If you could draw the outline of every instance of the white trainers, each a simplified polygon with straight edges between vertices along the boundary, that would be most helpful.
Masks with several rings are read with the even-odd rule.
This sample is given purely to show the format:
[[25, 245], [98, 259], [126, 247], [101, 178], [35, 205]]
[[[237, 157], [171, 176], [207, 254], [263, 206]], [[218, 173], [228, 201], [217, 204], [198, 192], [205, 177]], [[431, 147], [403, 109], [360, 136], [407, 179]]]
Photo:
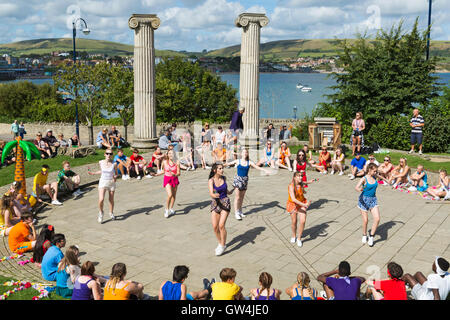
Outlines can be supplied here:
[[109, 213], [111, 220], [115, 220], [115, 217], [113, 213], [111, 212]]
[[368, 240], [368, 244], [371, 248], [373, 246], [374, 236], [370, 236], [369, 234]]
[[165, 209], [164, 217], [167, 218], [169, 217], [169, 210], [167, 209]]
[[244, 219], [245, 215], [242, 211], [239, 211], [239, 215], [240, 215], [242, 219], [243, 217]]
[[345, 173], [342, 171], [338, 174], [341, 176]]
[[411, 154], [415, 151], [411, 149], [408, 153]]
[[297, 240], [296, 237], [292, 237], [290, 240], [290, 243], [294, 244], [294, 242], [295, 244]]
[[294, 170], [291, 168], [287, 169], [291, 172]]
[[126, 175], [122, 175], [121, 179], [122, 177], [122, 180], [125, 180], [123, 181], [127, 180]]
[[60, 206], [61, 205], [63, 204], [57, 200], [53, 200], [51, 203], [51, 204]]
[[141, 180], [142, 178], [143, 177], [139, 176], [138, 175], [137, 180]]
[[238, 220], [242, 220], [242, 218], [239, 211], [236, 211], [235, 216], [236, 219]]
[[218, 256], [222, 255], [225, 250], [226, 246], [227, 245], [223, 246], [222, 247], [219, 243], [219, 246], [217, 247], [215, 252], [216, 256]]
[[362, 243], [365, 244], [367, 243], [367, 235], [363, 235], [362, 238]]
[[419, 155], [422, 155], [422, 151], [420, 149], [419, 151]]
[[150, 179], [154, 177], [153, 176], [149, 174], [145, 176], [145, 177]]
[[353, 175], [351, 175], [350, 178], [350, 180], [354, 180], [356, 177]]
[[415, 192], [413, 191], [417, 191], [417, 188], [413, 186], [412, 186], [408, 188], [408, 191]]
[[169, 215], [171, 216], [175, 214], [175, 211], [172, 209], [169, 210]]
[[99, 222], [97, 223], [102, 223], [103, 217], [103, 213], [101, 212], [99, 212], [97, 221]]
[[299, 239], [297, 239], [297, 245], [298, 247], [302, 247], [302, 241]]
[[324, 171], [323, 174], [325, 174], [325, 175], [329, 173], [326, 171]]
[[333, 169], [331, 172], [331, 175], [334, 175], [335, 173], [335, 171]]

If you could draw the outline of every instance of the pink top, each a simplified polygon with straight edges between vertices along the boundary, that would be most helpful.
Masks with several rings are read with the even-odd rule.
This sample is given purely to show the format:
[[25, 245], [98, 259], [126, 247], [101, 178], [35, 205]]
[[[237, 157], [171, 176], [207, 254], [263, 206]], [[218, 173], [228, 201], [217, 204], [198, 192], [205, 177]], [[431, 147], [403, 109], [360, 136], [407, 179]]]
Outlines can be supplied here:
[[171, 166], [167, 160], [165, 167], [164, 165], [164, 168], [165, 176], [171, 177], [172, 175], [170, 173], [176, 174], [177, 172], [177, 164], [175, 163], [172, 165]]

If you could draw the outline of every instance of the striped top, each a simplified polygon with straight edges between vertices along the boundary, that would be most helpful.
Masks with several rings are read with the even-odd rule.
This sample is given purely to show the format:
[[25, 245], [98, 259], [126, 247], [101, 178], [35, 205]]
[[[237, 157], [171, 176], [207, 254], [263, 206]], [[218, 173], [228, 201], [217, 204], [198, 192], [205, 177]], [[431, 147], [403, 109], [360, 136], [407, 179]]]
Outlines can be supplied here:
[[[424, 124], [424, 120], [422, 116], [420, 115], [416, 116], [418, 117], [413, 117], [410, 121], [410, 123], [415, 124], [413, 125]], [[416, 127], [412, 128], [411, 133], [422, 133], [422, 126], [418, 127]]]

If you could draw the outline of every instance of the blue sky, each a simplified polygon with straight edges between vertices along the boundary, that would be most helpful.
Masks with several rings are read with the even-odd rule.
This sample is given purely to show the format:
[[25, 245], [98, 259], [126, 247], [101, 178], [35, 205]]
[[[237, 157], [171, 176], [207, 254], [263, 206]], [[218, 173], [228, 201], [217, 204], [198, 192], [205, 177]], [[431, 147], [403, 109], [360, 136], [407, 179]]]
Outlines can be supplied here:
[[[134, 13], [155, 13], [161, 18], [161, 26], [155, 33], [155, 47], [161, 49], [196, 51], [216, 49], [240, 43], [241, 30], [234, 26], [234, 20], [240, 13], [247, 12], [265, 13], [271, 22], [261, 30], [261, 42], [286, 39], [343, 38], [353, 38], [357, 32], [365, 32], [374, 33], [380, 28], [386, 29], [403, 19], [406, 31], [418, 16], [421, 29], [426, 27], [428, 17], [428, 0], [265, 0], [261, 1], [249, 0], [13, 0], [0, 0], [0, 44], [29, 39], [71, 37], [71, 20], [80, 16], [87, 21], [91, 32], [88, 36], [78, 33], [80, 37], [113, 41], [133, 44], [133, 32], [127, 25], [128, 18]], [[433, 0], [433, 19], [432, 40], [450, 40], [450, 0]]]

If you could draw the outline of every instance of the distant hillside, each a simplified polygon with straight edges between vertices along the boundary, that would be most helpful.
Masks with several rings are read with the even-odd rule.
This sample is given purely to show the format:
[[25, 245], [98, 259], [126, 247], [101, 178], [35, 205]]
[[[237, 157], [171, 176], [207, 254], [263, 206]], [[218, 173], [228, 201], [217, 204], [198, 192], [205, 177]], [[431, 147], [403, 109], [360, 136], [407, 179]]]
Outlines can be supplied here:
[[[37, 54], [41, 55], [50, 53], [54, 51], [72, 52], [73, 48], [72, 38], [56, 38], [54, 39], [38, 39], [22, 41], [8, 44], [0, 44], [0, 54], [4, 54], [6, 53], [15, 56]], [[109, 41], [78, 38], [76, 40], [76, 47], [77, 51], [84, 51], [90, 53], [106, 54], [109, 56], [117, 56], [133, 55], [133, 46]], [[166, 50], [156, 50], [156, 56], [185, 56], [185, 54], [174, 51]]]

